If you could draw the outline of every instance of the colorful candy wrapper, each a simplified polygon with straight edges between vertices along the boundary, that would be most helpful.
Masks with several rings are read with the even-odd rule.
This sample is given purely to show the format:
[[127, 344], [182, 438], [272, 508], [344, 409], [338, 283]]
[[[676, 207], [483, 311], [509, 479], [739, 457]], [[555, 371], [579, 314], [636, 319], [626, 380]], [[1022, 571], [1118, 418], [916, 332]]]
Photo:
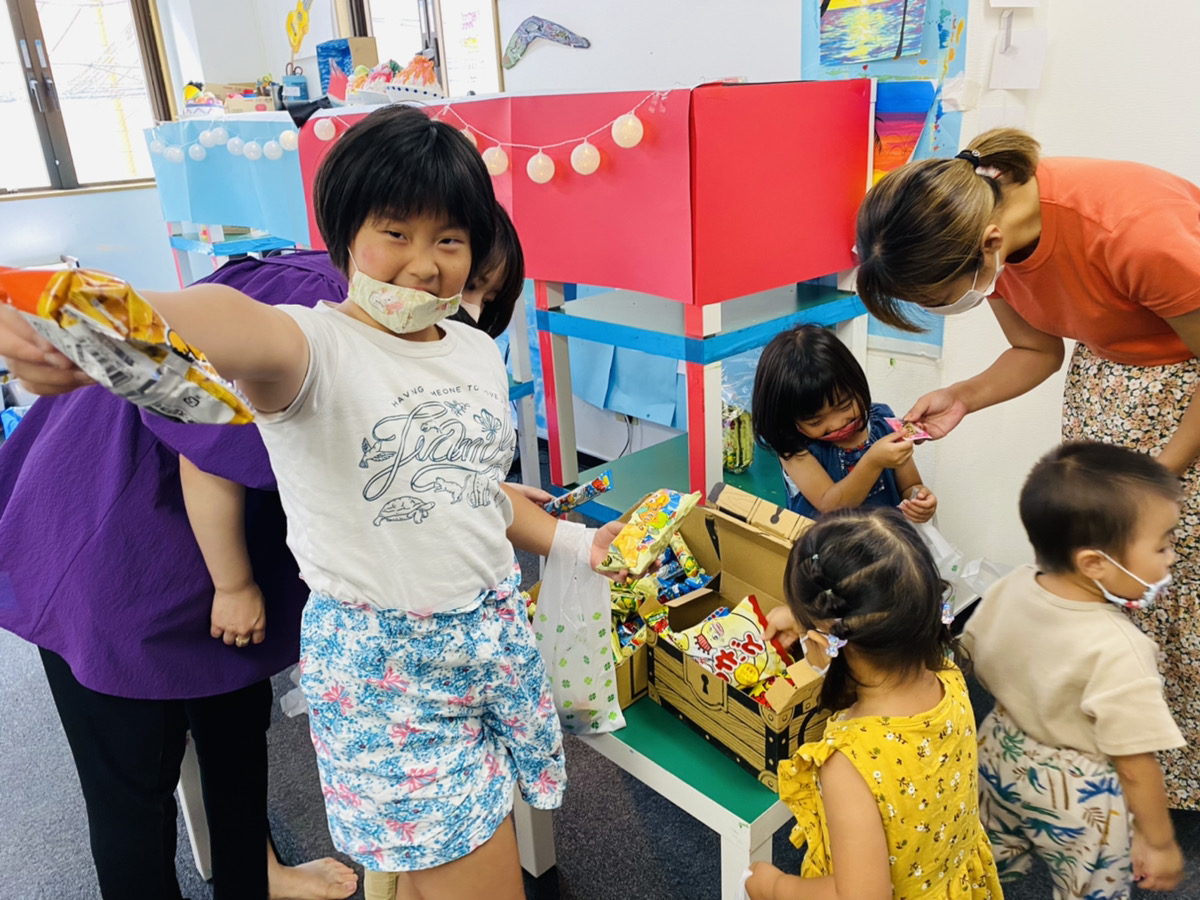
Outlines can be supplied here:
[[741, 689], [750, 691], [769, 679], [785, 674], [791, 658], [777, 642], [765, 640], [766, 619], [755, 597], [751, 594], [725, 615], [707, 618], [697, 625], [671, 636], [675, 644], [725, 681]]
[[677, 599], [706, 586], [713, 580], [712, 576], [702, 574], [662, 586], [659, 592], [659, 598], [660, 602]]
[[579, 486], [569, 492], [546, 503], [543, 507], [548, 514], [555, 516], [560, 516], [578, 507], [611, 489], [612, 485], [612, 475], [611, 470], [606, 470], [601, 475], [589, 482]]
[[656, 579], [649, 577], [622, 584], [610, 583], [610, 594], [614, 622], [624, 622], [635, 616], [642, 605], [649, 600], [657, 600], [659, 589]]
[[897, 418], [885, 418], [885, 422], [896, 432], [901, 432], [905, 440], [909, 440], [916, 444], [932, 439], [931, 435], [913, 423], [909, 423]]
[[73, 269], [61, 271], [0, 269], [0, 297], [20, 312], [32, 327], [95, 381], [117, 395], [149, 411], [177, 422], [203, 424], [244, 424], [253, 421], [253, 411], [232, 385], [222, 379], [201, 352], [185, 343], [135, 290], [120, 279], [93, 270]]
[[722, 437], [723, 469], [736, 474], [745, 472], [753, 462], [755, 441], [753, 433], [751, 412], [739, 406], [723, 403], [722, 408]]
[[694, 577], [701, 574], [701, 567], [684, 540], [681, 534], [677, 532], [671, 536], [669, 544], [670, 549], [688, 577]]
[[601, 571], [615, 571], [628, 570], [631, 575], [640, 576], [660, 556], [686, 515], [701, 499], [701, 493], [684, 494], [668, 489], [661, 489], [649, 495], [634, 511], [629, 520], [611, 543], [609, 553], [597, 569]]

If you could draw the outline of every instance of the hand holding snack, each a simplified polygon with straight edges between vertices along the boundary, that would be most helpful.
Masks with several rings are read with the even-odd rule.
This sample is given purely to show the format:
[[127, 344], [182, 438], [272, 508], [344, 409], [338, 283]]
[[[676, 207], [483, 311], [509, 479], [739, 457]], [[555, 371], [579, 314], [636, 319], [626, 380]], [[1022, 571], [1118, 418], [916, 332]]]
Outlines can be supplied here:
[[0, 304], [0, 356], [7, 361], [9, 370], [27, 390], [40, 395], [57, 395], [94, 383], [92, 379], [36, 332], [19, 312], [5, 304]]
[[968, 411], [967, 405], [949, 388], [942, 388], [924, 395], [917, 400], [914, 405], [903, 417], [904, 421], [918, 424], [933, 440], [944, 437], [959, 424]]
[[253, 421], [253, 412], [232, 385], [221, 379], [204, 355], [181, 339], [143, 297], [122, 280], [97, 271], [80, 269], [60, 271], [0, 269], [0, 298], [19, 313], [36, 333], [108, 390], [149, 411], [181, 423], [216, 424], [243, 424]]
[[597, 567], [597, 571], [621, 571], [640, 577], [669, 545], [671, 537], [680, 526], [685, 516], [701, 499], [701, 493], [683, 494], [667, 489], [660, 489], [647, 496], [631, 515], [630, 519], [613, 539], [606, 556]]
[[916, 444], [922, 443], [926, 440], [932, 439], [932, 435], [921, 428], [915, 423], [895, 418], [885, 418], [885, 422], [895, 431], [900, 433], [905, 440], [909, 440]]
[[872, 461], [884, 469], [896, 469], [908, 462], [912, 457], [914, 446], [912, 442], [905, 439], [901, 433], [896, 432], [880, 438], [869, 448], [863, 458]]
[[622, 582], [628, 578], [630, 572], [626, 569], [613, 570], [605, 567], [604, 563], [609, 559], [611, 543], [622, 530], [623, 524], [617, 519], [596, 529], [593, 539], [590, 556], [590, 560], [593, 570], [615, 581]]
[[560, 516], [578, 507], [612, 488], [612, 475], [611, 470], [607, 470], [590, 482], [581, 485], [567, 493], [556, 498], [552, 498], [547, 493], [544, 500], [534, 500], [542, 505], [546, 512], [554, 516]]
[[803, 631], [790, 609], [786, 606], [777, 606], [769, 610], [766, 614], [766, 626], [764, 630], [764, 637], [768, 640], [776, 640], [786, 648], [791, 648], [802, 636]]

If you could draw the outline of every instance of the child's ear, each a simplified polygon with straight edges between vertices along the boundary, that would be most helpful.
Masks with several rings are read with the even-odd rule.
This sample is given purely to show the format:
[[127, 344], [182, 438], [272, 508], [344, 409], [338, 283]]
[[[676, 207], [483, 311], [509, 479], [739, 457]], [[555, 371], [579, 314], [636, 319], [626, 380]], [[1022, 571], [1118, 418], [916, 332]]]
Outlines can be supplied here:
[[1107, 558], [1100, 551], [1093, 549], [1076, 550], [1072, 557], [1076, 571], [1085, 577], [1095, 580], [1099, 580], [1108, 573], [1110, 564]]

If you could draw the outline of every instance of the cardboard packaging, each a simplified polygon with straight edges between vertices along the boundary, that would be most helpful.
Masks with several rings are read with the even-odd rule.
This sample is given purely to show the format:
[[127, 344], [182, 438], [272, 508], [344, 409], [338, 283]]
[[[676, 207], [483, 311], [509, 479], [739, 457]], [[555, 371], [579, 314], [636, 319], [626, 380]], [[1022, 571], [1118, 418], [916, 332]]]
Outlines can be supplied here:
[[[821, 738], [829, 711], [818, 706], [822, 679], [806, 661], [799, 659], [788, 670], [797, 687], [777, 683], [768, 693], [766, 706], [722, 679], [652, 630], [648, 642], [648, 693], [652, 699], [684, 721], [773, 790], [777, 788], [776, 770], [780, 761], [789, 758], [802, 743]], [[710, 494], [709, 505], [691, 510], [679, 531], [704, 570], [715, 577], [708, 587], [665, 604], [671, 629], [677, 632], [696, 625], [720, 605], [733, 609], [748, 594], [755, 594], [764, 612], [785, 603], [783, 577], [788, 555], [796, 539], [811, 525], [812, 521], [740, 490], [718, 483]], [[653, 606], [645, 604], [642, 613], [652, 612]]]
[[[648, 646], [644, 644], [635, 649], [632, 655], [621, 660], [616, 667], [616, 677], [619, 707], [623, 710], [647, 694], [648, 686]], [[540, 586], [540, 582], [530, 587], [529, 594], [537, 602]]]

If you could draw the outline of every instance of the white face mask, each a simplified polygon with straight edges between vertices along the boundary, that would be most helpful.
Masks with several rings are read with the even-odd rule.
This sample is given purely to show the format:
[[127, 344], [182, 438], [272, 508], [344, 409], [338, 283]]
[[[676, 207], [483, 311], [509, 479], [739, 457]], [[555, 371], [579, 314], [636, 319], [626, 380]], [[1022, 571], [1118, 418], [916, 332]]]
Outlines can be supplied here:
[[986, 288], [977, 289], [976, 284], [979, 272], [977, 268], [971, 289], [966, 292], [960, 299], [951, 304], [937, 307], [924, 307], [925, 310], [936, 315], [945, 316], [964, 313], [978, 306], [995, 291], [998, 279], [1005, 267], [999, 263], [999, 253], [997, 250], [996, 255], [997, 262], [995, 274]]
[[1098, 582], [1092, 579], [1106, 599], [1124, 608], [1145, 609], [1153, 606], [1158, 596], [1171, 582], [1172, 578], [1170, 572], [1161, 580], [1149, 584], [1102, 551], [1097, 551], [1124, 572], [1146, 588], [1141, 597], [1132, 600], [1114, 595]]
[[365, 274], [355, 265], [355, 271], [349, 282], [348, 299], [355, 303], [383, 327], [397, 334], [419, 332], [437, 323], [456, 312], [459, 306], [461, 294], [448, 298], [439, 298], [428, 292], [380, 281]]

